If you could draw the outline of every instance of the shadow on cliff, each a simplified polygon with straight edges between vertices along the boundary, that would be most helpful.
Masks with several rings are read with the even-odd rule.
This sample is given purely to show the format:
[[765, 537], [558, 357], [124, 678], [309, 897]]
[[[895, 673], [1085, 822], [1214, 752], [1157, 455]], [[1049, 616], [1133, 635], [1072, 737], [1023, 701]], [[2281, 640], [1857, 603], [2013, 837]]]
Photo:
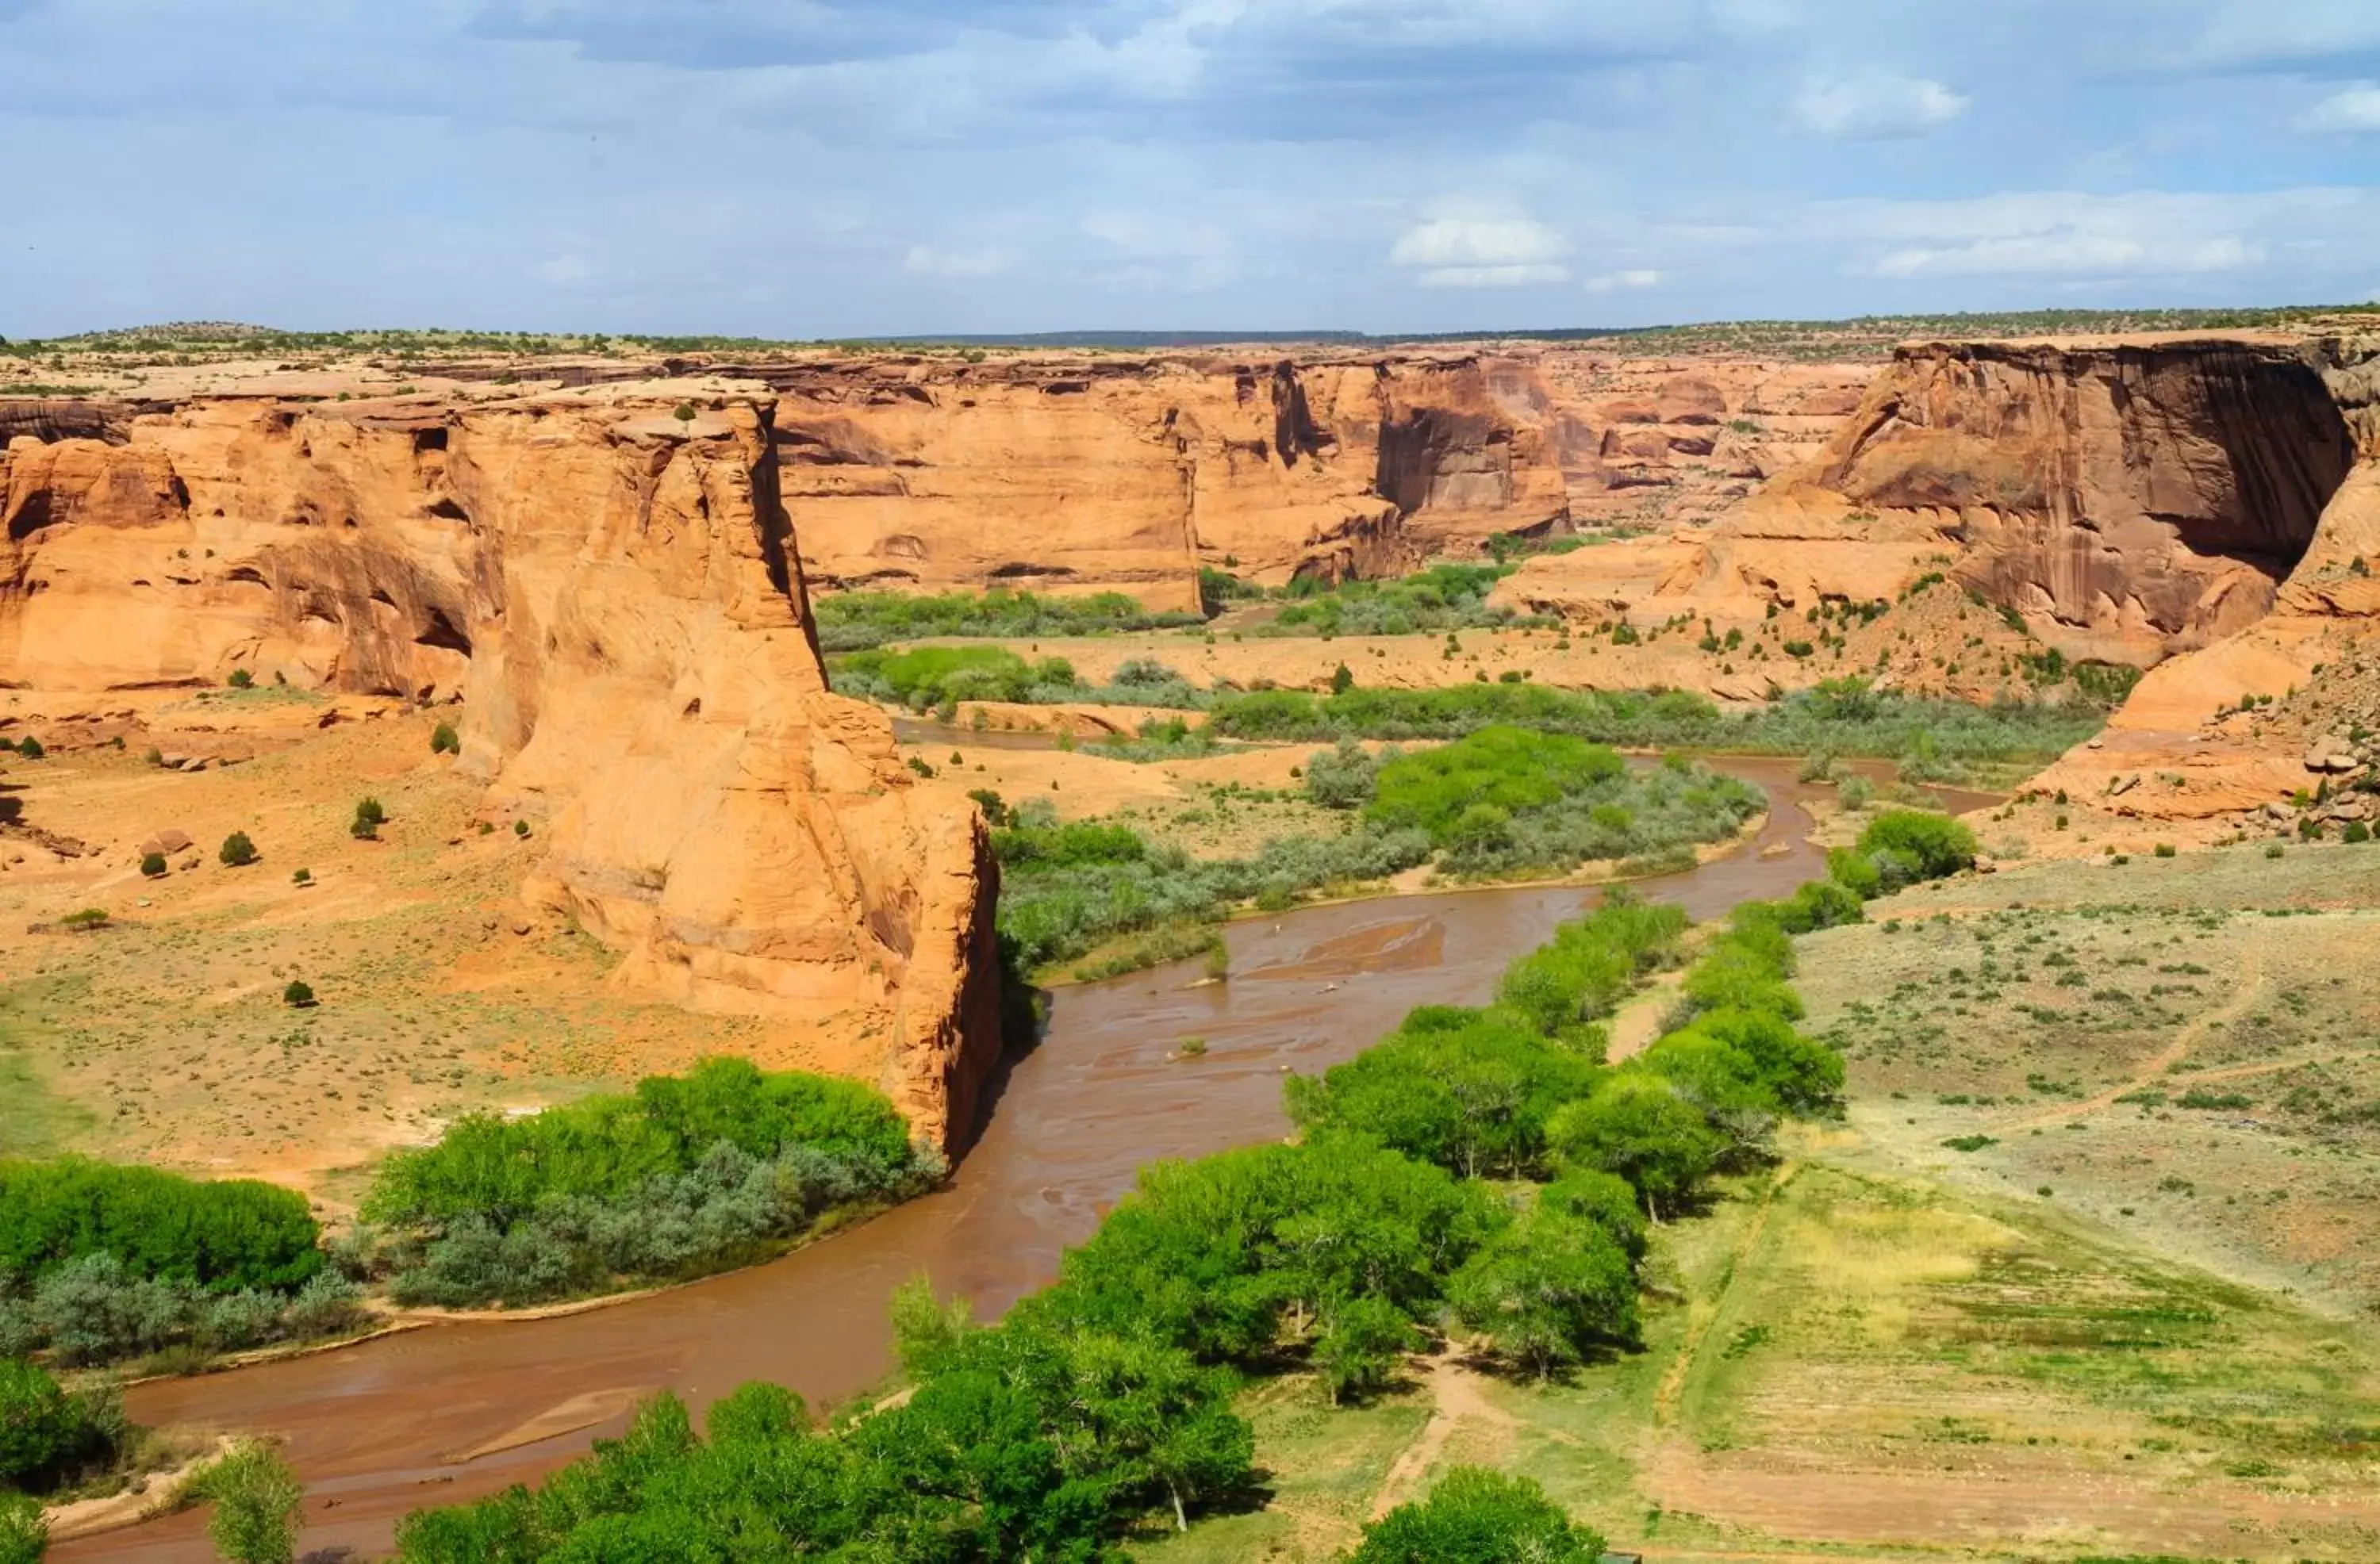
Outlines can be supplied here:
[[999, 941], [1001, 1057], [985, 1084], [964, 1138], [954, 1149], [954, 1160], [965, 1158], [990, 1121], [1009, 1086], [1015, 1066], [1038, 1049], [1047, 1030], [1051, 999], [1050, 992], [1032, 984], [1026, 976], [1012, 942], [1004, 935]]

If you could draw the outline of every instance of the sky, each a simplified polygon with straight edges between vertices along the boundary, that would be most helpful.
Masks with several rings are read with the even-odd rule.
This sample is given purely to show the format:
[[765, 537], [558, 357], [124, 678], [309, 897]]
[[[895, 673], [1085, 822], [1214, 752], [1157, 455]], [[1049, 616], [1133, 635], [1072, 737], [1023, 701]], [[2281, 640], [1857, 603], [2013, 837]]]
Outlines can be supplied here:
[[0, 0], [0, 136], [12, 150], [0, 230], [0, 335], [19, 337], [176, 320], [234, 320], [301, 330], [386, 326], [815, 337], [1112, 329], [1453, 332], [1975, 309], [2346, 302], [2380, 297], [2380, 0]]

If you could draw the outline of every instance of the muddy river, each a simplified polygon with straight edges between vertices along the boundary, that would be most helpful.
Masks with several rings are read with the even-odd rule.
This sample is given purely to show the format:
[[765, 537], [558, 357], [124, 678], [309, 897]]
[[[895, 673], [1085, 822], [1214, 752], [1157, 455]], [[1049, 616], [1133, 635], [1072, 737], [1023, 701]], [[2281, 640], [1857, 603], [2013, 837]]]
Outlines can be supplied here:
[[[1052, 1278], [1062, 1249], [1083, 1239], [1150, 1158], [1196, 1156], [1283, 1134], [1281, 1073], [1315, 1071], [1370, 1045], [1419, 1002], [1480, 1003], [1506, 963], [1597, 899], [1595, 890], [1525, 888], [1449, 893], [1314, 908], [1231, 927], [1231, 981], [1196, 987], [1194, 964], [1059, 990], [1043, 1043], [1007, 1070], [980, 1137], [948, 1188], [771, 1264], [609, 1308], [546, 1320], [427, 1328], [323, 1354], [133, 1388], [127, 1408], [137, 1421], [264, 1432], [277, 1437], [307, 1483], [305, 1549], [384, 1550], [402, 1514], [531, 1480], [621, 1427], [635, 1399], [667, 1386], [699, 1407], [752, 1377], [785, 1382], [816, 1404], [850, 1396], [880, 1378], [890, 1367], [887, 1296], [921, 1271], [990, 1317]], [[1821, 872], [1791, 758], [1723, 763], [1769, 793], [1772, 814], [1757, 839], [1720, 860], [1638, 887], [1707, 918], [1747, 898], [1774, 896]], [[211, 1558], [198, 1511], [54, 1546], [55, 1560]], [[1209, 1045], [1202, 1059], [1168, 1060], [1174, 1044], [1196, 1036]]]

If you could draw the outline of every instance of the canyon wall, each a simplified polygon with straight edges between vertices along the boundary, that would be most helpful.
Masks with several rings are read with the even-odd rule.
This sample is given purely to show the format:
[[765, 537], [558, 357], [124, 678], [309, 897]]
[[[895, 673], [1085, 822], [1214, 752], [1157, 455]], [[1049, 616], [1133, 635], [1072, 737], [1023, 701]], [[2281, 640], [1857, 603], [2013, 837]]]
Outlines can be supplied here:
[[809, 1023], [838, 1016], [850, 1071], [883, 1086], [924, 1136], [947, 1146], [965, 1134], [999, 1048], [993, 867], [983, 821], [972, 804], [915, 789], [880, 713], [826, 692], [793, 533], [778, 493], [776, 436], [768, 405], [735, 404], [681, 419], [670, 404], [570, 402], [468, 406], [418, 400], [338, 406], [227, 399], [129, 418], [91, 437], [12, 439], [0, 475], [0, 682], [51, 691], [219, 684], [237, 668], [265, 683], [460, 701], [461, 763], [487, 777], [492, 801], [543, 819], [545, 853], [523, 893], [569, 915], [624, 954], [618, 982], [699, 1007]]
[[2220, 638], [2267, 615], [2354, 459], [2353, 439], [2314, 356], [2301, 343], [2224, 340], [2088, 345], [1924, 344], [1903, 347], [1824, 446], [1709, 527], [1599, 560], [1597, 551], [1532, 564], [1510, 587], [1513, 601], [1570, 612], [1758, 613], [1768, 603], [1890, 596], [1928, 569], [1945, 569], [1991, 602], [2017, 610], [2039, 635], [2072, 656], [2143, 663]]
[[1858, 366], [1682, 365], [1533, 346], [1502, 352], [1448, 352], [1261, 359], [1210, 356], [1021, 358], [970, 364], [943, 356], [710, 367], [728, 381], [765, 385], [774, 399], [783, 499], [814, 584], [921, 590], [978, 589], [1002, 584], [1055, 593], [1124, 590], [1157, 609], [1195, 610], [1201, 565], [1275, 585], [1299, 575], [1332, 579], [1400, 574], [1439, 555], [1475, 556], [1491, 533], [1559, 534], [1576, 522], [1671, 522], [1715, 511], [1830, 431], [1868, 371]]

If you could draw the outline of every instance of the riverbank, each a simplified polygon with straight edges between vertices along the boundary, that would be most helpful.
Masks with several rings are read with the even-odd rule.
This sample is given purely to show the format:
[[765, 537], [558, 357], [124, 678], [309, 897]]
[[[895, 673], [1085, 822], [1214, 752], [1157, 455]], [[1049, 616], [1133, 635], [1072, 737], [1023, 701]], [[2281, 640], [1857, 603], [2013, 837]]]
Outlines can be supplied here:
[[[305, 1547], [384, 1548], [396, 1518], [424, 1502], [452, 1502], [534, 1478], [621, 1427], [619, 1416], [466, 1460], [466, 1454], [591, 1392], [676, 1389], [699, 1409], [748, 1378], [785, 1383], [820, 1408], [878, 1385], [891, 1361], [886, 1302], [894, 1287], [921, 1272], [992, 1318], [1053, 1275], [1064, 1247], [1080, 1241], [1148, 1159], [1202, 1154], [1284, 1134], [1281, 1073], [1318, 1071], [1370, 1045], [1420, 1003], [1483, 1003], [1506, 964], [1590, 903], [1594, 888], [1540, 886], [1445, 891], [1306, 908], [1227, 926], [1232, 981], [1193, 988], [1196, 963], [1058, 991], [1040, 1046], [1004, 1065], [981, 1136], [947, 1186], [771, 1264], [593, 1311], [534, 1322], [480, 1322], [417, 1329], [340, 1352], [133, 1389], [128, 1408], [140, 1422], [272, 1431], [310, 1485]], [[1736, 850], [1684, 872], [1639, 883], [1640, 893], [1709, 919], [1748, 898], [1780, 894], [1822, 873], [1791, 763], [1769, 760], [1738, 770], [1770, 794], [1768, 824]], [[197, 1518], [178, 1515], [54, 1552], [54, 1558], [180, 1564], [199, 1534]], [[1207, 1043], [1195, 1063], [1172, 1056], [1192, 1037]]]

